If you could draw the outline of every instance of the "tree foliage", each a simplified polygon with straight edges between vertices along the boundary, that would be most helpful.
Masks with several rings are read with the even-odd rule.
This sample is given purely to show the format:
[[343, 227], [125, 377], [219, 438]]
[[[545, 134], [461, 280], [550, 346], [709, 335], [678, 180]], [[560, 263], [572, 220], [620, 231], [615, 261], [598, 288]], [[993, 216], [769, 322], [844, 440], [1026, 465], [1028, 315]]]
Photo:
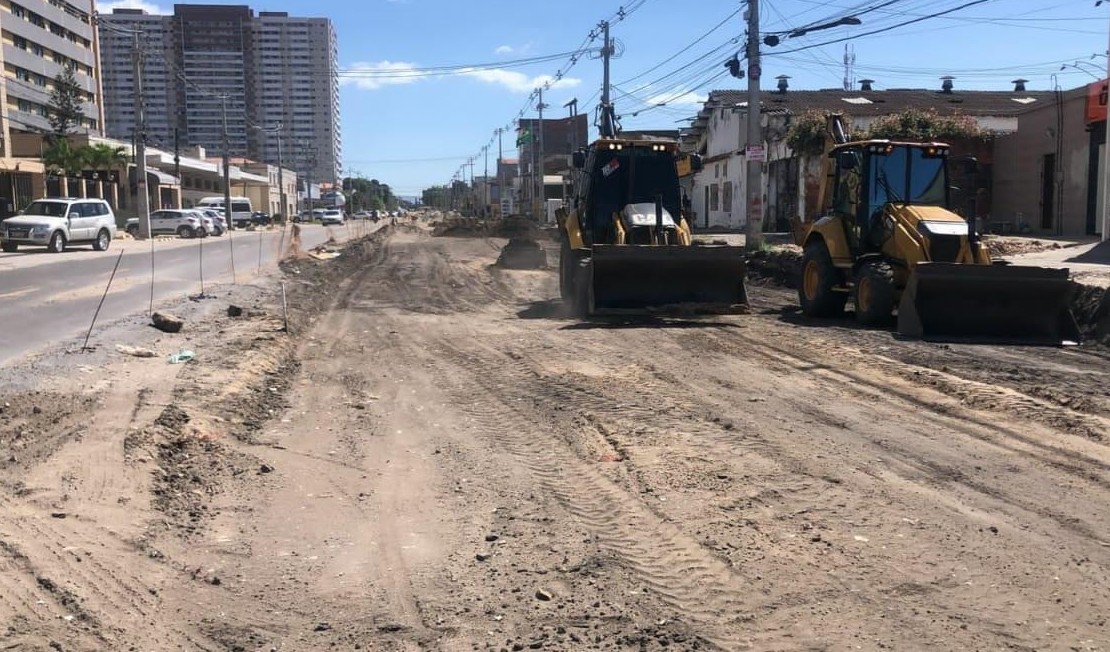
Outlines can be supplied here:
[[[793, 117], [785, 137], [786, 143], [795, 153], [813, 155], [821, 153], [824, 148], [827, 136], [828, 115], [823, 112], [814, 110], [801, 113]], [[851, 118], [843, 115], [842, 120], [846, 128], [850, 128], [852, 123]]]
[[450, 205], [451, 190], [448, 186], [439, 185], [426, 188], [422, 191], [421, 201], [423, 205], [442, 208]]
[[76, 128], [80, 126], [85, 117], [83, 109], [86, 99], [85, 93], [79, 84], [71, 66], [66, 66], [54, 79], [47, 110], [54, 140], [61, 139], [74, 132]]
[[[848, 131], [848, 137], [855, 140], [882, 139], [916, 142], [926, 142], [950, 139], [986, 138], [989, 134], [980, 128], [972, 117], [963, 115], [940, 115], [936, 109], [911, 109], [879, 117], [865, 130]], [[796, 153], [814, 155], [823, 151], [828, 133], [828, 114], [818, 111], [807, 111], [794, 117], [786, 134], [786, 143]], [[853, 121], [849, 116], [843, 116], [842, 121], [846, 129], [852, 130]]]
[[873, 122], [864, 137], [872, 139], [900, 140], [914, 142], [925, 142], [956, 138], [964, 139], [977, 138], [985, 138], [987, 135], [970, 116], [960, 115], [942, 116], [934, 109], [915, 109], [911, 108], [898, 113], [880, 117]]
[[63, 176], [77, 176], [82, 171], [88, 169], [102, 171], [123, 168], [129, 160], [123, 148], [105, 144], [87, 145], [76, 147], [66, 138], [56, 138], [43, 150], [43, 163], [51, 174]]
[[398, 206], [398, 199], [393, 193], [389, 185], [382, 183], [376, 179], [368, 179], [356, 177], [348, 177], [343, 180], [343, 188], [347, 195], [347, 199], [352, 207], [352, 211], [371, 210], [395, 210]]

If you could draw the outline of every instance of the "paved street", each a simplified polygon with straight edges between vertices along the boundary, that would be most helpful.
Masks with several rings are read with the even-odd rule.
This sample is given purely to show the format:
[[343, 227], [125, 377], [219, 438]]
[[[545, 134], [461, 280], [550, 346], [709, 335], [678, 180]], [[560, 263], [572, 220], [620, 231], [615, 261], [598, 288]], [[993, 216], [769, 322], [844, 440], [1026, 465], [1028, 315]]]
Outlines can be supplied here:
[[[108, 252], [95, 252], [89, 247], [78, 247], [57, 256], [39, 248], [28, 248], [13, 254], [0, 254], [0, 365], [86, 332], [121, 249], [125, 254], [98, 319], [99, 325], [147, 310], [151, 300], [151, 246], [150, 241], [116, 240]], [[237, 231], [221, 237], [192, 240], [156, 239], [153, 246], [155, 307], [163, 300], [201, 292], [221, 283], [247, 282], [276, 263], [279, 246], [289, 247], [288, 231], [282, 244], [281, 230], [253, 232]], [[373, 223], [351, 222], [348, 227], [326, 229], [316, 224], [302, 225], [302, 245], [305, 250], [325, 242], [330, 235], [342, 242], [358, 231], [376, 228]]]

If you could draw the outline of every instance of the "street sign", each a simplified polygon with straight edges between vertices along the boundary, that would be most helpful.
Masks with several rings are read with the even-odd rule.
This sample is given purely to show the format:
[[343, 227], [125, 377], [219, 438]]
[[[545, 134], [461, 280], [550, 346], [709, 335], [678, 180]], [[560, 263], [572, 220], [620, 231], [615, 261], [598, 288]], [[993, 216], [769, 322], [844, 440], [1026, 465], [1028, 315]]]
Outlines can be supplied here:
[[745, 149], [745, 156], [748, 161], [758, 162], [762, 162], [766, 160], [765, 150], [763, 145], [747, 145]]

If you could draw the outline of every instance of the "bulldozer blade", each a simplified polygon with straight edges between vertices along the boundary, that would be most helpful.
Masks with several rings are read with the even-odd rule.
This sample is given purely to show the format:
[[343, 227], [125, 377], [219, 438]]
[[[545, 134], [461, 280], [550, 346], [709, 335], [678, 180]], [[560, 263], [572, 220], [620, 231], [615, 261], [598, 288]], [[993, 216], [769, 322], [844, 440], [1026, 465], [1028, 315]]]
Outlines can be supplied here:
[[898, 332], [903, 336], [932, 340], [1061, 345], [1079, 340], [1078, 327], [1069, 308], [1069, 300], [1073, 289], [1067, 269], [1002, 265], [976, 265], [945, 263], [920, 263], [910, 276], [898, 310]]
[[592, 314], [652, 314], [665, 313], [688, 314], [735, 314], [747, 311], [747, 299], [744, 283], [746, 268], [741, 247], [718, 245], [699, 246], [599, 245], [593, 248], [591, 259]]

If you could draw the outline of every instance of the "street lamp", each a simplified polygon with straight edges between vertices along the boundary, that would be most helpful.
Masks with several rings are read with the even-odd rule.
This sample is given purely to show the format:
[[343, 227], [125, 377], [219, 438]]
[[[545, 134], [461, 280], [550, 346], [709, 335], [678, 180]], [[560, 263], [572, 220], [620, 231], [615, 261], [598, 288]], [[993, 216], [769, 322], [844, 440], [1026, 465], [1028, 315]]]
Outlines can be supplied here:
[[256, 129], [265, 133], [277, 135], [278, 157], [278, 165], [279, 199], [281, 206], [281, 212], [283, 221], [287, 221], [290, 217], [288, 214], [288, 207], [283, 176], [282, 137], [283, 123], [279, 122], [275, 126], [267, 128], [256, 125], [251, 125]]

